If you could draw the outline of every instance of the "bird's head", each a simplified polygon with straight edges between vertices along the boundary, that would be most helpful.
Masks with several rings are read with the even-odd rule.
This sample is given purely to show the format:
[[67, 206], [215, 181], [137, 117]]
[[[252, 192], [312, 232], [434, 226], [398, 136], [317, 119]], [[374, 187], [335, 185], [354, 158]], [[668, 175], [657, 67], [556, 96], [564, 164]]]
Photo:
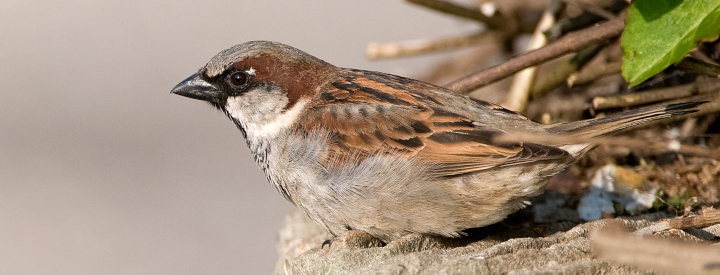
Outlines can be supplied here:
[[336, 67], [297, 49], [280, 43], [265, 41], [250, 41], [221, 51], [196, 73], [184, 80], [172, 89], [172, 93], [208, 102], [222, 110], [246, 132], [258, 135], [272, 134], [300, 114], [321, 85], [334, 75]]

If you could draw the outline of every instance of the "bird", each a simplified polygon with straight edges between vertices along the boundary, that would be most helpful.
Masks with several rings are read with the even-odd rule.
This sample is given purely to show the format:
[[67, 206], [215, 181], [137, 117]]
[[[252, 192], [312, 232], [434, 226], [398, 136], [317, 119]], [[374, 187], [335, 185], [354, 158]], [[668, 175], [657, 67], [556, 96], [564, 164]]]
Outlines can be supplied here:
[[466, 229], [482, 227], [502, 221], [510, 214], [528, 205], [528, 199], [541, 193], [550, 178], [565, 169], [594, 146], [590, 144], [570, 144], [550, 145], [524, 140], [502, 140], [497, 138], [518, 132], [541, 135], [587, 138], [609, 134], [655, 121], [695, 112], [702, 102], [688, 102], [641, 108], [598, 118], [545, 125], [534, 122], [521, 114], [491, 103], [466, 96], [436, 85], [387, 73], [338, 67], [288, 45], [269, 41], [249, 41], [221, 51], [198, 71], [175, 86], [171, 93], [207, 102], [224, 113], [240, 130], [255, 160], [269, 181], [286, 199], [306, 213], [308, 217], [336, 237], [349, 230], [361, 231], [387, 243], [410, 234], [430, 235], [455, 238], [463, 236]]

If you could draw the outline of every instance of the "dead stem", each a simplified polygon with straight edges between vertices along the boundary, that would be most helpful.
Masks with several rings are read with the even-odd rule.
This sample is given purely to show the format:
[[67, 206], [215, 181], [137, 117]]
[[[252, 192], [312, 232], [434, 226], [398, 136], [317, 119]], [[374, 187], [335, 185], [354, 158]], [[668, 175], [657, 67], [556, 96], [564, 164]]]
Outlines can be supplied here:
[[[513, 79], [507, 98], [501, 105], [511, 110], [523, 112], [527, 104], [531, 88], [535, 80], [537, 70], [537, 66], [531, 66], [517, 73]], [[564, 9], [564, 3], [558, 0], [553, 0], [548, 6], [538, 24], [528, 45], [528, 50], [534, 50], [545, 46], [548, 42], [547, 38], [544, 33], [548, 29], [556, 22], [556, 15]]]
[[699, 228], [708, 226], [718, 224], [720, 223], [720, 210], [708, 208], [703, 211], [699, 215], [690, 217], [683, 217], [671, 219], [667, 221], [670, 228], [677, 229], [695, 228]]
[[566, 3], [571, 5], [575, 5], [582, 9], [583, 10], [608, 20], [615, 19], [616, 15], [592, 3], [589, 3], [582, 0], [562, 0]]
[[467, 19], [474, 20], [486, 24], [491, 29], [502, 29], [507, 26], [507, 22], [503, 23], [504, 20], [498, 17], [489, 17], [483, 14], [479, 9], [475, 8], [466, 7], [458, 4], [443, 0], [406, 0], [406, 2], [418, 5], [444, 13]]
[[[681, 144], [677, 140], [673, 140], [662, 142], [648, 142], [650, 141], [618, 136], [610, 136], [590, 137], [586, 135], [579, 135], [546, 134], [534, 132], [531, 133], [519, 131], [515, 131], [493, 138], [498, 142], [529, 142], [552, 145], [581, 144], [602, 144], [634, 148], [656, 152], [663, 152], [672, 151], [680, 153], [690, 154], [714, 158], [720, 158], [720, 150], [700, 146]], [[669, 120], [678, 120], [687, 118], [700, 116], [709, 113], [720, 111], [720, 99], [715, 92], [681, 99], [676, 102], [711, 101], [711, 102], [698, 106], [698, 111], [696, 112], [674, 117]], [[663, 104], [675, 103], [674, 100]]]
[[708, 76], [716, 78], [720, 78], [720, 66], [718, 65], [706, 62], [693, 58], [686, 58], [678, 63], [677, 67], [689, 72]]
[[456, 49], [486, 42], [491, 42], [498, 41], [501, 34], [497, 32], [485, 31], [466, 35], [451, 37], [436, 39], [421, 39], [408, 41], [384, 43], [370, 43], [366, 48], [366, 56], [370, 59], [376, 59], [393, 58], [422, 55], [423, 54]]
[[577, 85], [582, 85], [587, 84], [603, 77], [614, 74], [617, 74], [621, 72], [621, 66], [622, 62], [618, 61], [617, 62], [613, 62], [602, 65], [594, 66], [589, 66], [582, 70], [568, 77], [567, 82], [570, 87]]
[[531, 97], [537, 98], [549, 91], [565, 83], [570, 82], [570, 78], [582, 67], [594, 57], [602, 47], [599, 45], [595, 45], [579, 51], [574, 57], [566, 59], [557, 64], [547, 71], [549, 73], [544, 74], [542, 78], [538, 78], [531, 90]]
[[603, 42], [620, 34], [624, 27], [624, 15], [617, 18], [598, 25], [574, 32], [570, 33], [556, 41], [542, 48], [527, 53], [511, 59], [503, 63], [484, 70], [461, 78], [446, 85], [449, 89], [463, 93], [467, 93], [488, 84], [504, 78], [513, 74], [527, 67], [537, 65], [549, 60], [571, 52], [575, 52], [583, 49], [591, 45]]
[[584, 136], [580, 137], [567, 135], [530, 133], [516, 132], [511, 132], [505, 135], [494, 138], [498, 142], [529, 142], [543, 144], [565, 145], [566, 144], [602, 144], [616, 146], [621, 146], [646, 150], [658, 153], [672, 151], [680, 153], [690, 154], [714, 158], [720, 157], [720, 151], [711, 149], [704, 147], [692, 145], [678, 144], [677, 141], [657, 142], [649, 142], [645, 140], [619, 136], [611, 136], [593, 137], [589, 138]]
[[662, 88], [626, 94], [611, 96], [593, 98], [592, 103], [593, 109], [600, 110], [614, 108], [626, 107], [644, 104], [668, 100], [678, 98], [690, 96], [697, 93], [698, 89], [695, 83], [682, 85], [666, 88]]
[[657, 233], [672, 229], [677, 229], [700, 228], [720, 224], [720, 210], [712, 208], [704, 208], [698, 215], [690, 217], [680, 217], [663, 220], [639, 229], [634, 232], [637, 235], [653, 235]]
[[664, 273], [670, 272], [678, 274], [708, 274], [712, 272], [717, 272], [720, 267], [720, 248], [709, 244], [684, 242], [680, 241], [648, 237], [627, 232], [620, 225], [606, 227], [595, 231], [591, 236], [594, 255], [605, 260], [632, 265]]

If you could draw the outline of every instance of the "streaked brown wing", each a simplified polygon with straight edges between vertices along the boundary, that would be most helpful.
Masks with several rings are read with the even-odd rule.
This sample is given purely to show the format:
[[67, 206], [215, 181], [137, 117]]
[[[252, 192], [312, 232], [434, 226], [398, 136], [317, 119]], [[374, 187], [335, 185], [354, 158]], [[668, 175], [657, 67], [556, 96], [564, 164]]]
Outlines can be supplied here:
[[[403, 154], [434, 166], [436, 176], [452, 176], [475, 172], [499, 166], [512, 165], [537, 161], [564, 158], [569, 156], [567, 152], [556, 147], [527, 143], [499, 143], [493, 139], [505, 132], [498, 130], [445, 109], [433, 94], [421, 92], [427, 89], [442, 89], [432, 85], [405, 78], [378, 73], [359, 71], [348, 71], [346, 75], [331, 83], [312, 105], [310, 110], [298, 123], [303, 132], [321, 129], [330, 132], [331, 139], [330, 150], [324, 164], [328, 166], [342, 165], [349, 161], [357, 161], [369, 156], [389, 154]], [[476, 104], [486, 104], [489, 109], [498, 109], [503, 107], [480, 101]]]

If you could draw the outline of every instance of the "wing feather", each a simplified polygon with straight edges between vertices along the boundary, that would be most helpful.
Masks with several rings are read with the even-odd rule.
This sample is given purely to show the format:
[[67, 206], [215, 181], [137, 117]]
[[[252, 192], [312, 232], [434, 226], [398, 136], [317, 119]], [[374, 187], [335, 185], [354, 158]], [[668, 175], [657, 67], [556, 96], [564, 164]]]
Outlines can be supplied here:
[[[438, 90], [442, 88], [410, 79], [380, 73], [352, 70], [347, 70], [346, 74], [331, 83], [319, 94], [306, 114], [301, 118], [298, 126], [307, 132], [317, 129], [329, 132], [332, 137], [328, 154], [324, 164], [329, 166], [338, 165], [376, 155], [404, 154], [434, 167], [434, 176], [455, 176], [503, 166], [566, 158], [570, 155], [564, 150], [555, 147], [538, 144], [517, 142], [511, 143], [497, 142], [495, 138], [506, 133], [504, 131], [449, 110], [442, 104], [443, 99], [431, 93], [421, 92], [430, 89]], [[516, 114], [495, 104], [474, 100], [474, 104], [492, 110], [497, 110], [511, 115]]]

